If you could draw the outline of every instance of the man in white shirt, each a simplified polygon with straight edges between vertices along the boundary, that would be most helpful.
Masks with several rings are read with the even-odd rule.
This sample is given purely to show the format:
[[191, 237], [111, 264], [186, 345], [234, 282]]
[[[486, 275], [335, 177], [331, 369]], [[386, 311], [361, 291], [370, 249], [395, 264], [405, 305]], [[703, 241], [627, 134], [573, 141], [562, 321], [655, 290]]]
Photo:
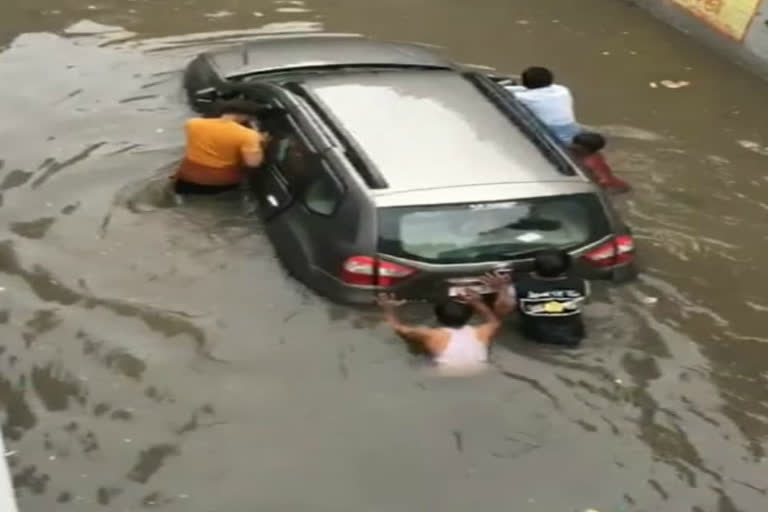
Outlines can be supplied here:
[[525, 105], [554, 133], [557, 138], [565, 144], [570, 144], [572, 140], [581, 130], [576, 121], [573, 106], [573, 98], [570, 91], [567, 87], [554, 83], [554, 75], [549, 69], [541, 67], [530, 67], [521, 74], [521, 85], [506, 86], [506, 89], [514, 93], [517, 99]]

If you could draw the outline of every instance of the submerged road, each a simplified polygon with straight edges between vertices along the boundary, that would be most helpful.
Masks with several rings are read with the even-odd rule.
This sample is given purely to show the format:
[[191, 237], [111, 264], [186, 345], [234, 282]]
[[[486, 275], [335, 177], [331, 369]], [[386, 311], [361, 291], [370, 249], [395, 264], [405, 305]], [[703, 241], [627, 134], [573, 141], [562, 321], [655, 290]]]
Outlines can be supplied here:
[[[615, 0], [360, 1], [36, 0], [0, 5], [0, 100], [0, 402], [9, 461], [22, 512], [116, 510], [377, 512], [494, 510], [568, 512], [593, 508], [605, 512], [764, 512], [768, 507], [768, 338], [764, 324], [767, 309], [768, 123], [764, 110], [767, 85], [641, 12]], [[618, 288], [601, 286], [588, 310], [590, 337], [581, 349], [567, 352], [529, 345], [508, 332], [494, 351], [494, 371], [468, 379], [445, 379], [428, 372], [374, 316], [325, 303], [282, 274], [256, 219], [243, 216], [230, 200], [205, 200], [174, 207], [159, 190], [182, 148], [180, 125], [188, 115], [180, 90], [180, 69], [198, 51], [270, 30], [328, 30], [435, 43], [460, 60], [515, 72], [530, 64], [550, 65], [575, 92], [580, 120], [610, 135], [609, 159], [636, 190], [616, 202], [637, 235], [644, 273], [636, 283]], [[691, 83], [674, 90], [659, 85], [664, 79]]]

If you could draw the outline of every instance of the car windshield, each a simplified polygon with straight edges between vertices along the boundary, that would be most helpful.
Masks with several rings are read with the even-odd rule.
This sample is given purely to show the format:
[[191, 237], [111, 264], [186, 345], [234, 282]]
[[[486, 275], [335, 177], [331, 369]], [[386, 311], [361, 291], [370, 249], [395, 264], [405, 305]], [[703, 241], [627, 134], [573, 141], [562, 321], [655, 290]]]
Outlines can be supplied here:
[[526, 257], [537, 250], [554, 247], [574, 249], [599, 240], [610, 234], [610, 227], [601, 203], [594, 194], [577, 194], [573, 195], [523, 199], [511, 201], [416, 207], [412, 206], [380, 209], [380, 251], [386, 254], [431, 263], [458, 263], [492, 261]]

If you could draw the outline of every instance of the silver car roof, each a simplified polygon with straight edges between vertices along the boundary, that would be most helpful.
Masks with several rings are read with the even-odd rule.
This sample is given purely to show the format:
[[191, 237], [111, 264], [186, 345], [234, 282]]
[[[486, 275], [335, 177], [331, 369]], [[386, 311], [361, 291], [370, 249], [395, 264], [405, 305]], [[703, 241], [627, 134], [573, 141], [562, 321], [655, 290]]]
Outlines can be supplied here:
[[582, 176], [568, 176], [559, 171], [537, 146], [464, 77], [454, 71], [427, 70], [365, 72], [308, 79], [304, 84], [354, 141], [388, 184], [388, 188], [370, 191], [374, 195], [384, 195], [396, 192], [474, 186], [555, 181], [576, 182], [584, 181]]
[[205, 53], [220, 75], [231, 78], [251, 74], [312, 67], [362, 66], [408, 66], [450, 68], [454, 65], [438, 55], [436, 51], [426, 45], [413, 43], [376, 41], [352, 34], [301, 33], [260, 36], [242, 44]]

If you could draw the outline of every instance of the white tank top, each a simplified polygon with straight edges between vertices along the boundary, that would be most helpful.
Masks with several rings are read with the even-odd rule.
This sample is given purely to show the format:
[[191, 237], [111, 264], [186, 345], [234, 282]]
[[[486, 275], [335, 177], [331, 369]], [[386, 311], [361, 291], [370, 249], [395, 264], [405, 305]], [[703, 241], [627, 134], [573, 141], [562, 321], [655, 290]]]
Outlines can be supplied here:
[[484, 363], [488, 361], [488, 346], [477, 339], [476, 332], [474, 328], [469, 325], [459, 329], [446, 329], [450, 335], [450, 339], [446, 347], [441, 354], [434, 357], [434, 361], [440, 365], [453, 365], [451, 366]]

